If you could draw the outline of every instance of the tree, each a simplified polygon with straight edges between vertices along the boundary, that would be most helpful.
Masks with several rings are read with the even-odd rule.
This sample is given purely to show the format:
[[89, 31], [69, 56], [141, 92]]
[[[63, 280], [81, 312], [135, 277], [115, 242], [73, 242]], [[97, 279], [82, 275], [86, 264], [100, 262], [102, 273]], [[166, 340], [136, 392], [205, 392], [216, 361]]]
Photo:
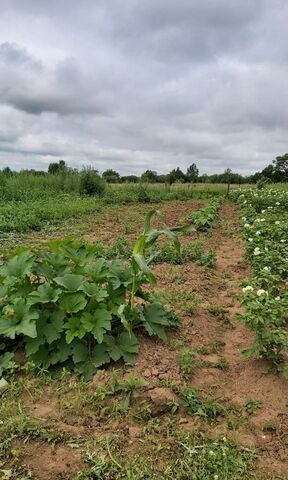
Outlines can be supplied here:
[[107, 169], [107, 170], [103, 172], [102, 176], [107, 183], [119, 183], [120, 181], [120, 177], [119, 173], [112, 169]]
[[269, 165], [263, 169], [261, 173], [261, 177], [270, 178], [268, 179], [272, 180], [274, 179], [275, 171], [274, 166], [271, 164]]
[[58, 174], [65, 173], [67, 172], [67, 168], [66, 164], [64, 160], [60, 160], [57, 164], [57, 162], [53, 162], [49, 164], [48, 169], [48, 173], [51, 174]]
[[129, 175], [127, 176], [123, 176], [121, 177], [121, 181], [127, 183], [138, 183], [140, 178], [135, 175]]
[[12, 176], [13, 174], [13, 173], [9, 166], [6, 166], [2, 171], [5, 176]]
[[168, 182], [171, 184], [176, 182], [183, 183], [187, 181], [187, 177], [186, 176], [181, 170], [178, 166], [177, 168], [172, 170], [168, 175]]
[[146, 170], [141, 176], [141, 180], [142, 182], [153, 183], [157, 182], [158, 176], [157, 177], [157, 172], [150, 170]]
[[103, 196], [105, 192], [106, 185], [104, 179], [99, 175], [98, 171], [90, 167], [82, 169], [80, 180], [80, 194], [84, 195], [95, 196]]
[[275, 160], [273, 161], [274, 167], [274, 176], [276, 181], [283, 182], [287, 182], [288, 180], [288, 153], [285, 153], [285, 154], [281, 156], [277, 156]]
[[187, 178], [190, 183], [194, 183], [198, 181], [199, 173], [199, 171], [195, 163], [193, 163], [193, 164], [189, 166], [187, 170], [186, 175]]

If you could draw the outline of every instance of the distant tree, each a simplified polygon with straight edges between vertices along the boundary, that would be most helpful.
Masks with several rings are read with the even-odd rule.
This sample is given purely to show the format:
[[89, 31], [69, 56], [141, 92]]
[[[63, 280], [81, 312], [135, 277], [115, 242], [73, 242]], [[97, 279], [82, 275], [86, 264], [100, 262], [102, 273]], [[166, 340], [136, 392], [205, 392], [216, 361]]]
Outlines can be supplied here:
[[103, 172], [102, 176], [107, 183], [119, 183], [120, 181], [120, 177], [119, 173], [112, 169], [107, 169], [107, 170]]
[[146, 170], [141, 176], [141, 180], [142, 182], [153, 183], [157, 182], [158, 177], [157, 172], [150, 170]]
[[60, 174], [65, 173], [67, 172], [67, 168], [66, 163], [64, 160], [60, 160], [59, 162], [50, 163], [48, 167], [48, 173], [51, 174]]
[[275, 175], [275, 169], [273, 165], [274, 164], [271, 164], [269, 165], [263, 169], [261, 173], [261, 177], [270, 178], [268, 179], [273, 180]]
[[168, 181], [171, 185], [172, 184], [176, 182], [183, 183], [187, 181], [187, 177], [186, 176], [181, 170], [178, 166], [177, 168], [172, 170], [168, 175]]
[[127, 176], [123, 176], [121, 177], [121, 181], [125, 183], [138, 183], [140, 178], [135, 175], [129, 175]]
[[186, 175], [187, 178], [190, 183], [194, 183], [198, 181], [199, 175], [199, 171], [195, 163], [193, 163], [193, 164], [189, 166], [187, 170]]
[[281, 156], [277, 156], [275, 160], [273, 161], [274, 167], [274, 175], [275, 181], [282, 182], [287, 182], [288, 180], [288, 153], [285, 153], [285, 154]]
[[12, 176], [13, 174], [13, 173], [9, 166], [8, 166], [4, 168], [3, 169], [2, 171], [5, 176]]

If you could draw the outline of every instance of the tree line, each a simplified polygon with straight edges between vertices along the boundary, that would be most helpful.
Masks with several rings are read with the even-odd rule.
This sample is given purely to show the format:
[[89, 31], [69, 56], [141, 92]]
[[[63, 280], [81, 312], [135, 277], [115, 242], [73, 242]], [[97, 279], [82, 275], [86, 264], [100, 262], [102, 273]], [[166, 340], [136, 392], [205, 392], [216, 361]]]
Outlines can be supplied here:
[[[102, 179], [107, 183], [164, 183], [168, 184], [181, 183], [210, 183], [214, 184], [223, 183], [240, 184], [249, 183], [253, 184], [259, 182], [265, 183], [274, 182], [288, 182], [288, 153], [276, 157], [275, 160], [261, 171], [245, 176], [234, 172], [230, 169], [226, 169], [223, 173], [217, 174], [205, 174], [199, 175], [199, 170], [196, 164], [192, 163], [184, 173], [179, 167], [173, 169], [167, 174], [159, 174], [155, 171], [151, 170], [147, 170], [139, 176], [133, 175], [122, 176], [116, 171], [112, 169], [105, 170], [102, 174]], [[48, 172], [33, 170], [22, 170], [22, 172], [38, 175], [83, 174], [88, 173], [101, 176], [98, 171], [90, 167], [79, 170], [68, 166], [64, 160], [58, 160], [60, 161], [49, 163]], [[9, 168], [11, 167], [6, 167], [1, 171], [4, 175], [9, 176], [17, 174]]]

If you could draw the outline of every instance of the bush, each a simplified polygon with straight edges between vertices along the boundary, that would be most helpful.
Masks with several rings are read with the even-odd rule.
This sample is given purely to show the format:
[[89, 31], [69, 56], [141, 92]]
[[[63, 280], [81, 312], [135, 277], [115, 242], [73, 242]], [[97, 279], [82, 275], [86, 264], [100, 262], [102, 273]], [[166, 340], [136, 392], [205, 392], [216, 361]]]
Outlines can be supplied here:
[[95, 196], [103, 196], [105, 191], [106, 185], [105, 181], [101, 177], [96, 170], [89, 168], [84, 170], [81, 174], [80, 185], [80, 194], [84, 195]]

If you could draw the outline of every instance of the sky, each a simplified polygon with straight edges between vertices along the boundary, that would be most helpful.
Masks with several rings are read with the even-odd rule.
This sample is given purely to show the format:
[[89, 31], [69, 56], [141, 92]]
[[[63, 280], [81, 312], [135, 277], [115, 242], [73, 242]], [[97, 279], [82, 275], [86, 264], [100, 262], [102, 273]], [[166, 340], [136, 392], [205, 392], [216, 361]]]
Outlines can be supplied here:
[[0, 0], [0, 169], [8, 165], [15, 170], [30, 168], [47, 170], [49, 163], [64, 159], [69, 166], [79, 168], [88, 164], [102, 171], [111, 167], [123, 175], [143, 173], [147, 168], [164, 174], [178, 166], [184, 170], [192, 163], [196, 163], [201, 173], [216, 173], [228, 168], [243, 174], [248, 174], [263, 168], [278, 155], [288, 152], [288, 0], [82, 0]]

